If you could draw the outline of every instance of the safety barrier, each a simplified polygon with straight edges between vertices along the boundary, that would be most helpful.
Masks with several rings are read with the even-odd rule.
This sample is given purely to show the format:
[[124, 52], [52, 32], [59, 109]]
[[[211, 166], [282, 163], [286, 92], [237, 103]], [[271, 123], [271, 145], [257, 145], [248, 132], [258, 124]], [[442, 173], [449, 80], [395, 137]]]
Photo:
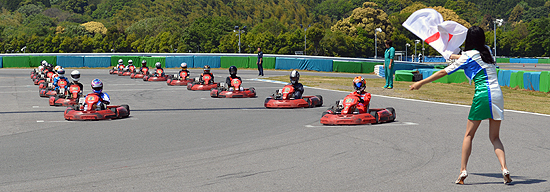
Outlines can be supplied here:
[[212, 68], [220, 68], [221, 66], [220, 62], [221, 58], [220, 56], [194, 56], [194, 65], [197, 67], [202, 67], [206, 65], [208, 65]]
[[396, 70], [395, 73], [395, 81], [406, 81], [411, 82], [413, 79], [413, 73], [411, 73], [415, 70]]
[[510, 59], [508, 58], [496, 58], [496, 63], [510, 63]]
[[141, 61], [139, 56], [123, 56], [113, 55], [112, 57], [111, 55], [110, 65], [113, 66], [117, 66], [118, 64], [118, 60], [122, 59], [123, 63], [125, 66], [128, 65], [128, 61], [131, 60], [132, 60], [133, 65], [137, 66], [141, 66]]
[[509, 63], [539, 63], [539, 59], [535, 59], [521, 58], [510, 58], [509, 61]]
[[279, 69], [288, 70], [292, 69], [307, 70], [324, 71], [328, 71], [326, 72], [332, 71], [333, 66], [332, 65], [333, 60], [315, 59], [293, 58], [287, 58], [277, 57], [276, 60], [275, 65], [275, 69]]
[[223, 68], [229, 68], [230, 66], [234, 66], [238, 68], [249, 68], [249, 57], [245, 57], [229, 56], [222, 56], [220, 59], [220, 66]]
[[550, 71], [542, 71], [540, 77], [539, 91], [544, 92], [550, 92]]
[[140, 62], [138, 62], [139, 64], [140, 65], [136, 65], [136, 63], [134, 60], [134, 65], [139, 66], [141, 66], [141, 61], [145, 60], [147, 62], [147, 66], [150, 68], [155, 68], [155, 64], [158, 62], [162, 63], [161, 64], [161, 67], [164, 68], [166, 67], [165, 62], [166, 64], [166, 58], [164, 57], [149, 57], [141, 56], [143, 57], [139, 57]]
[[84, 64], [84, 57], [82, 56], [57, 56], [57, 64], [66, 68], [79, 68], [87, 66], [85, 65]]
[[85, 56], [84, 59], [84, 63], [85, 67], [96, 68], [107, 68], [111, 66], [111, 57], [105, 56]]
[[57, 56], [29, 56], [29, 67], [36, 67], [40, 66], [41, 62], [44, 60], [51, 64], [55, 66], [57, 65]]
[[[14, 67], [35, 67], [39, 66], [41, 61], [45, 60], [55, 65], [57, 64], [69, 68], [91, 67], [95, 68], [99, 67], [106, 68], [117, 64], [119, 59], [123, 59], [125, 66], [130, 58], [135, 66], [140, 66], [142, 60], [146, 60], [149, 67], [154, 67], [155, 62], [161, 62], [163, 67], [174, 68], [179, 68], [180, 64], [184, 62], [187, 63], [188, 68], [201, 68], [205, 65], [209, 65], [213, 68], [227, 68], [233, 65], [239, 68], [256, 68], [257, 56], [250, 54], [149, 54], [133, 54], [123, 55], [101, 54], [60, 54], [28, 55], [21, 54], [5, 55], [0, 55], [0, 68], [3, 67], [9, 68]], [[321, 71], [328, 71], [354, 73], [375, 73], [383, 78], [384, 75], [383, 60], [375, 60], [352, 58], [347, 58], [304, 56], [280, 55], [282, 56], [264, 56], [263, 61], [263, 65], [264, 69], [280, 69], [287, 70], [291, 69]], [[497, 69], [498, 77], [498, 81], [501, 86], [505, 86], [523, 88], [537, 91], [546, 92], [550, 92], [550, 76], [549, 72], [530, 72], [510, 70], [501, 70]], [[395, 65], [396, 75], [396, 81], [405, 81], [412, 80], [412, 73], [404, 71], [396, 72], [399, 70], [417, 70], [426, 78], [442, 68], [435, 65], [396, 61]], [[502, 63], [550, 63], [550, 59], [508, 58], [497, 58], [497, 62]], [[461, 70], [438, 80], [435, 82], [450, 83], [456, 83], [469, 82]], [[426, 57], [433, 60], [442, 58]]]
[[167, 57], [166, 58], [166, 67], [169, 68], [177, 68], [181, 67], [181, 63], [186, 63], [188, 68], [192, 68], [203, 67], [201, 66], [194, 66], [194, 57], [192, 56], [169, 56]]
[[11, 56], [9, 57], [3, 57], [3, 67], [8, 68], [16, 68], [29, 67], [29, 63], [30, 61], [28, 56]]
[[541, 72], [527, 72], [523, 74], [523, 80], [524, 78], [523, 84], [524, 82], [524, 88], [529, 90], [538, 91], [539, 91], [540, 80]]

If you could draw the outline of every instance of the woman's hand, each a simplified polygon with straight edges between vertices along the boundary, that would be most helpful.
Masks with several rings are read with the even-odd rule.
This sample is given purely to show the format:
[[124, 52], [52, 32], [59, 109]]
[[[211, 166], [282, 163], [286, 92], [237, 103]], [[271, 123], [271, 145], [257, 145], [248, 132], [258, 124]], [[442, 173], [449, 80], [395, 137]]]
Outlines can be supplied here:
[[423, 85], [423, 83], [419, 81], [420, 82], [417, 82], [409, 86], [411, 88], [408, 90], [419, 90]]

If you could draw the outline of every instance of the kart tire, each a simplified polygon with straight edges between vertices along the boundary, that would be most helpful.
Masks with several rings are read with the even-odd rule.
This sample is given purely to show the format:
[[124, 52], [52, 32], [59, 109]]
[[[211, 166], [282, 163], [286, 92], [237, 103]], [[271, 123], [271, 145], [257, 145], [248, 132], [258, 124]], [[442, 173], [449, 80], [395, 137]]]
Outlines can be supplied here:
[[308, 98], [303, 98], [307, 103], [309, 108], [315, 107], [311, 105], [313, 104], [312, 103], [310, 99]]
[[375, 119], [375, 123], [378, 124], [379, 122], [379, 116], [377, 112], [378, 111], [370, 111], [370, 113]]
[[123, 107], [127, 110], [128, 114], [124, 117], [128, 117], [130, 114], [130, 109], [129, 105], [120, 105]]
[[385, 109], [388, 110], [392, 115], [390, 122], [392, 122], [396, 119], [396, 115], [395, 110], [393, 107], [389, 107]]
[[323, 97], [320, 95], [314, 95], [319, 98], [319, 105], [318, 103], [317, 107], [321, 107], [323, 104]]
[[115, 117], [118, 117], [118, 112], [116, 108], [110, 108], [111, 111], [115, 113]]

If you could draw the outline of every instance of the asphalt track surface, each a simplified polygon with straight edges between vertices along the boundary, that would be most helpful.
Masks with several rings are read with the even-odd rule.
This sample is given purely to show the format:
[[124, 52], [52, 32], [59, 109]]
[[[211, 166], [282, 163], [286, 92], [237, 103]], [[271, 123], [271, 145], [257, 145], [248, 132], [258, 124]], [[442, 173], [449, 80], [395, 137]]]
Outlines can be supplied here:
[[[238, 70], [245, 87], [256, 87], [258, 98], [224, 99], [210, 98], [208, 92], [189, 91], [184, 87], [167, 86], [165, 82], [147, 82], [109, 75], [106, 69], [80, 69], [86, 92], [90, 91], [88, 83], [94, 78], [99, 78], [105, 82], [105, 92], [109, 93], [113, 104], [129, 104], [132, 114], [128, 119], [84, 122], [65, 121], [63, 117], [64, 107], [50, 107], [46, 98], [38, 98], [38, 87], [33, 85], [29, 77], [30, 69], [0, 69], [0, 96], [3, 100], [0, 111], [0, 191], [548, 191], [550, 187], [550, 142], [549, 115], [507, 111], [501, 129], [501, 139], [505, 146], [508, 166], [514, 180], [512, 185], [504, 185], [499, 164], [488, 138], [488, 123], [483, 121], [475, 139], [468, 169], [470, 175], [463, 186], [453, 184], [459, 174], [461, 146], [469, 107], [380, 96], [373, 96], [371, 107], [395, 107], [398, 121], [386, 124], [353, 126], [322, 126], [319, 122], [321, 113], [335, 101], [344, 97], [348, 93], [336, 91], [306, 88], [305, 95], [323, 95], [325, 103], [323, 107], [291, 110], [267, 109], [263, 107], [264, 99], [283, 84], [253, 80], [258, 78], [255, 70]], [[227, 70], [212, 70], [217, 81], [225, 79]], [[266, 71], [266, 75], [288, 75], [288, 71]], [[317, 75], [354, 76], [353, 74], [311, 73]], [[191, 70], [193, 78], [200, 70]], [[175, 69], [169, 69], [167, 73], [175, 73]]]

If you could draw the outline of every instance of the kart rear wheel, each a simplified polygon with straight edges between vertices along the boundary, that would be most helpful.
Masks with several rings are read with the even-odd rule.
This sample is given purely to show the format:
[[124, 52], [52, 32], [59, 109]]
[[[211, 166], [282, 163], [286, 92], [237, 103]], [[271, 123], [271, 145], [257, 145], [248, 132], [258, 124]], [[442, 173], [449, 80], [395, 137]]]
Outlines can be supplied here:
[[130, 114], [130, 110], [129, 105], [120, 105], [123, 107], [127, 110], [128, 113], [127, 114], [125, 117], [128, 117]]
[[379, 122], [379, 116], [377, 112], [379, 111], [370, 111], [370, 113], [375, 119], [375, 123], [378, 124]]
[[303, 98], [307, 103], [307, 104], [309, 108], [313, 107], [311, 103], [311, 102], [310, 98]]
[[114, 114], [115, 112], [115, 118], [118, 118], [118, 112], [116, 108], [110, 108], [110, 109]]
[[318, 97], [320, 102], [319, 103], [317, 106], [317, 107], [321, 107], [323, 104], [323, 97], [320, 95], [316, 95], [314, 96]]
[[385, 109], [387, 110], [392, 114], [390, 122], [391, 120], [392, 122], [396, 119], [396, 115], [395, 110], [393, 107], [389, 107]]

